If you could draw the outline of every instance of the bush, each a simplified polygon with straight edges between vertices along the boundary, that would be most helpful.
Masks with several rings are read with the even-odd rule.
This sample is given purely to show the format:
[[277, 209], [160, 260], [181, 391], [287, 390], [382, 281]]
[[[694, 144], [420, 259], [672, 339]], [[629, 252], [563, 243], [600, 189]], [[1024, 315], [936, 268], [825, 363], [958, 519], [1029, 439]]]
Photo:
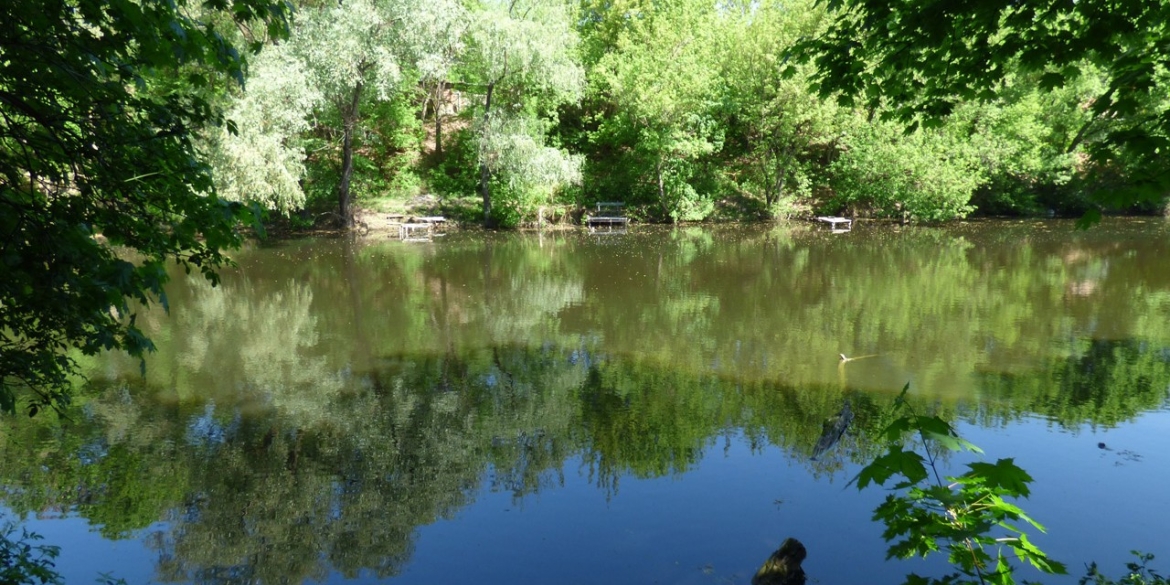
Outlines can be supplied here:
[[830, 166], [831, 182], [836, 194], [829, 202], [829, 213], [843, 207], [860, 207], [879, 217], [889, 217], [912, 221], [941, 221], [965, 217], [974, 209], [970, 204], [972, 195], [984, 180], [965, 141], [953, 139], [939, 132], [922, 130], [906, 135], [897, 126], [881, 123], [859, 124], [844, 141], [844, 151]]
[[1170, 580], [1153, 570], [1148, 568], [1148, 563], [1154, 559], [1153, 555], [1135, 551], [1131, 551], [1138, 561], [1127, 563], [1128, 573], [1117, 582], [1100, 573], [1095, 562], [1090, 564], [1086, 574], [1078, 583], [1082, 585], [1170, 585]]
[[477, 192], [479, 176], [478, 171], [478, 141], [470, 128], [462, 128], [446, 137], [442, 154], [435, 160], [426, 175], [426, 182], [432, 191], [443, 196], [458, 197], [473, 195]]

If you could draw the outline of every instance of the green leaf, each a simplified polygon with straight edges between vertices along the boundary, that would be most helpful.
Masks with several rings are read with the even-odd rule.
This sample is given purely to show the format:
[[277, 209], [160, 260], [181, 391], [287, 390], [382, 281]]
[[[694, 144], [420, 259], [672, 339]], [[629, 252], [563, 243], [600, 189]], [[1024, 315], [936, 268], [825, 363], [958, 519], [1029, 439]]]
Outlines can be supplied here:
[[977, 462], [968, 464], [969, 469], [968, 476], [981, 479], [985, 486], [992, 488], [1001, 488], [1009, 495], [1015, 497], [1026, 497], [1031, 493], [1028, 485], [1034, 480], [1027, 472], [1015, 464], [1012, 458], [998, 459], [995, 464]]
[[861, 469], [859, 473], [848, 484], [857, 483], [859, 491], [871, 484], [884, 485], [895, 473], [903, 476], [912, 484], [925, 480], [928, 476], [923, 457], [914, 451], [906, 451], [897, 446], [891, 446], [886, 454], [877, 458], [872, 462]]
[[1017, 542], [1013, 547], [1018, 558], [1023, 561], [1027, 562], [1041, 571], [1050, 574], [1056, 574], [1060, 575], [1067, 574], [1067, 566], [1061, 562], [1051, 559], [1047, 554], [1031, 543], [1026, 534], [1021, 534]]
[[[219, 118], [218, 107], [228, 86], [222, 82], [240, 70], [243, 62], [207, 24], [189, 15], [175, 2], [25, 0], [18, 9], [5, 12], [15, 20], [0, 33], [6, 63], [21, 63], [20, 68], [0, 67], [0, 85], [6, 95], [19, 96], [20, 116], [5, 116], [4, 136], [21, 138], [22, 148], [37, 155], [12, 157], [12, 144], [3, 144], [4, 176], [38, 177], [34, 183], [14, 190], [6, 183], [0, 191], [6, 212], [0, 221], [10, 233], [17, 224], [24, 235], [6, 242], [0, 280], [10, 283], [4, 306], [6, 339], [16, 339], [17, 356], [6, 355], [0, 366], [0, 380], [24, 379], [42, 399], [28, 409], [32, 415], [67, 403], [77, 365], [59, 357], [76, 351], [89, 356], [102, 349], [142, 350], [151, 346], [126, 317], [130, 301], [149, 304], [162, 293], [163, 262], [198, 257], [210, 274], [227, 262], [220, 250], [240, 244], [235, 217], [217, 216], [210, 175], [196, 142]], [[283, 9], [269, 11], [278, 0], [235, 0], [239, 5], [254, 7], [269, 18], [282, 19]], [[230, 15], [207, 12], [198, 19], [230, 19]], [[3, 395], [0, 410], [14, 403]]]

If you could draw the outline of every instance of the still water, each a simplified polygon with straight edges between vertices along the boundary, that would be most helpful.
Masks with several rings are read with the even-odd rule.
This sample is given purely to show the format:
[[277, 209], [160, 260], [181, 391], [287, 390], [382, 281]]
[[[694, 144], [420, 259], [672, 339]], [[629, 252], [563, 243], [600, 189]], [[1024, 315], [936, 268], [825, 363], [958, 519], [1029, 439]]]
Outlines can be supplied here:
[[[0, 462], [5, 510], [63, 549], [58, 567], [72, 584], [108, 571], [130, 583], [625, 583], [744, 584], [784, 537], [798, 537], [810, 551], [805, 567], [813, 583], [898, 583], [910, 571], [941, 576], [943, 565], [920, 560], [889, 562], [871, 511], [885, 493], [846, 484], [881, 447], [874, 438], [893, 397], [908, 383], [914, 407], [947, 417], [992, 460], [1011, 456], [1037, 479], [1025, 508], [1050, 530], [1034, 539], [1076, 574], [1092, 559], [1116, 575], [1134, 548], [1170, 557], [1164, 528], [1170, 519], [1170, 224], [1148, 220], [1110, 220], [1086, 232], [1062, 221], [974, 222], [938, 228], [866, 227], [839, 235], [807, 226], [658, 229], [640, 226], [626, 234], [454, 234], [423, 244], [378, 239], [278, 241], [238, 252], [219, 288], [178, 272], [167, 290], [172, 311], [142, 313], [138, 321], [158, 346], [145, 365], [116, 355], [82, 358], [89, 379], [67, 421], [48, 416], [4, 422]], [[841, 442], [814, 461], [809, 457], [825, 422], [848, 398], [857, 417]]]

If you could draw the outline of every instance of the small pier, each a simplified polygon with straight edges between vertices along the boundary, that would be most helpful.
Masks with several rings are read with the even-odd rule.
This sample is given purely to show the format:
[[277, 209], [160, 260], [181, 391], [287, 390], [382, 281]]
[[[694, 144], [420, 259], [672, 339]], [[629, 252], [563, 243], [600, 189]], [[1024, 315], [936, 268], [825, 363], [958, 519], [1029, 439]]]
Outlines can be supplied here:
[[817, 221], [829, 224], [830, 227], [833, 233], [841, 233], [851, 231], [853, 220], [849, 218], [838, 217], [834, 216], [821, 216], [816, 218]]
[[427, 242], [432, 241], [435, 236], [440, 234], [436, 234], [436, 227], [446, 222], [445, 218], [440, 216], [426, 216], [422, 217], [412, 217], [407, 221], [399, 224], [399, 235], [401, 240], [405, 242]]
[[627, 229], [630, 219], [623, 214], [624, 206], [624, 202], [598, 202], [596, 205], [596, 211], [585, 218], [585, 223], [590, 232], [605, 231], [619, 231], [623, 232]]

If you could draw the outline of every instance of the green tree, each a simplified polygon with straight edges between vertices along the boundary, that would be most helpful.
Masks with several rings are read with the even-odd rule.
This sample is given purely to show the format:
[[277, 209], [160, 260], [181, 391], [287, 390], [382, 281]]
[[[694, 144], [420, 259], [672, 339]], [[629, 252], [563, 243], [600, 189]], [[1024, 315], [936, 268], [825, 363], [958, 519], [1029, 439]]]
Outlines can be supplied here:
[[[818, 70], [814, 78], [823, 96], [837, 95], [841, 103], [863, 105], [911, 123], [936, 123], [967, 101], [993, 101], [1034, 74], [1043, 90], [1062, 88], [1100, 70], [1105, 81], [1100, 91], [1081, 104], [1090, 114], [1064, 147], [1068, 153], [1084, 147], [1091, 160], [1081, 169], [1109, 188], [1098, 191], [1100, 201], [1123, 206], [1142, 201], [1160, 201], [1170, 189], [1170, 167], [1164, 154], [1170, 145], [1170, 102], [1166, 89], [1166, 64], [1170, 54], [1170, 4], [1163, 2], [1113, 2], [1093, 0], [1066, 3], [983, 0], [962, 3], [928, 2], [895, 3], [883, 0], [845, 0], [828, 2], [834, 19], [827, 31], [802, 43], [798, 53], [815, 61]], [[1100, 138], [1087, 143], [1087, 139], [1100, 131]]]
[[577, 55], [578, 36], [574, 27], [572, 6], [563, 0], [485, 0], [474, 4], [472, 24], [466, 33], [467, 49], [463, 64], [469, 87], [483, 96], [477, 131], [479, 138], [479, 186], [485, 225], [493, 225], [497, 219], [493, 211], [492, 178], [498, 175], [515, 188], [553, 187], [578, 180], [580, 162], [556, 148], [545, 145], [543, 136], [548, 125], [543, 121], [559, 104], [579, 100], [584, 81]]
[[974, 191], [984, 181], [966, 138], [955, 138], [937, 129], [921, 129], [907, 135], [887, 122], [876, 121], [868, 122], [857, 119], [843, 139], [843, 148], [838, 158], [829, 166], [835, 196], [827, 203], [832, 206], [850, 206], [855, 210], [869, 208], [870, 215], [894, 217], [909, 221], [939, 221], [965, 217], [972, 209], [969, 203]]
[[727, 134], [722, 155], [726, 157], [725, 171], [733, 175], [740, 190], [761, 200], [764, 214], [770, 217], [785, 217], [808, 211], [807, 201], [823, 167], [823, 153], [835, 146], [840, 134], [840, 117], [848, 113], [829, 101], [817, 99], [808, 88], [807, 71], [787, 78], [780, 67], [785, 54], [802, 34], [811, 34], [823, 19], [823, 11], [810, 2], [794, 3], [767, 2], [744, 8], [740, 14], [728, 14], [736, 21], [720, 44], [722, 64], [721, 99]]
[[593, 71], [592, 90], [611, 103], [615, 115], [604, 116], [593, 140], [619, 143], [618, 148], [630, 151], [629, 162], [644, 175], [649, 171], [650, 185], [642, 185], [640, 191], [649, 189], [665, 217], [675, 221], [704, 219], [715, 207], [709, 193], [700, 193], [693, 184], [700, 173], [700, 162], [718, 149], [722, 141], [722, 128], [712, 114], [719, 81], [714, 40], [725, 27], [713, 8], [701, 2], [681, 2], [668, 5], [637, 10], [616, 36], [614, 48], [603, 56]]
[[337, 189], [339, 214], [346, 227], [354, 226], [351, 185], [354, 169], [355, 140], [360, 129], [363, 102], [367, 97], [386, 102], [403, 88], [406, 70], [412, 70], [426, 77], [441, 76], [449, 62], [442, 57], [456, 40], [457, 27], [452, 25], [466, 14], [455, 0], [419, 3], [402, 0], [357, 0], [308, 10], [298, 20], [292, 34], [293, 50], [305, 65], [314, 86], [322, 92], [325, 102], [339, 117], [342, 129], [340, 175]]
[[1078, 154], [1067, 151], [1067, 146], [1092, 114], [1080, 106], [1088, 102], [1099, 88], [1098, 80], [1090, 75], [1078, 82], [1057, 90], [1041, 91], [1036, 84], [1021, 80], [994, 100], [986, 102], [967, 102], [957, 107], [948, 120], [945, 131], [964, 143], [967, 151], [976, 157], [979, 173], [985, 177], [985, 182], [977, 188], [972, 198], [972, 205], [982, 213], [992, 215], [1017, 214], [1035, 214], [1047, 209], [1078, 214], [1086, 209], [1086, 202], [1076, 194]]
[[200, 159], [192, 135], [221, 121], [215, 96], [224, 79], [243, 80], [244, 58], [218, 30], [212, 17], [225, 14], [245, 27], [259, 23], [281, 33], [285, 25], [288, 5], [267, 0], [209, 0], [205, 2], [140, 2], [129, 0], [33, 0], [0, 6], [0, 153], [0, 368], [0, 410], [14, 412], [18, 389], [32, 388], [29, 413], [66, 401], [75, 364], [66, 351], [74, 349], [90, 355], [105, 349], [124, 349], [137, 356], [153, 347], [136, 326], [131, 302], [166, 304], [164, 263], [171, 259], [215, 281], [215, 270], [227, 261], [221, 251], [240, 242], [239, 221], [249, 216], [243, 207], [217, 198], [208, 167]]
[[230, 105], [226, 116], [234, 125], [234, 129], [220, 128], [210, 134], [210, 148], [217, 189], [223, 198], [236, 201], [254, 202], [285, 214], [304, 206], [305, 196], [301, 184], [305, 171], [305, 151], [299, 140], [300, 135], [310, 130], [310, 115], [323, 99], [320, 90], [311, 83], [305, 65], [291, 49], [291, 43], [282, 43], [265, 49], [252, 60], [247, 81], [247, 90]]

